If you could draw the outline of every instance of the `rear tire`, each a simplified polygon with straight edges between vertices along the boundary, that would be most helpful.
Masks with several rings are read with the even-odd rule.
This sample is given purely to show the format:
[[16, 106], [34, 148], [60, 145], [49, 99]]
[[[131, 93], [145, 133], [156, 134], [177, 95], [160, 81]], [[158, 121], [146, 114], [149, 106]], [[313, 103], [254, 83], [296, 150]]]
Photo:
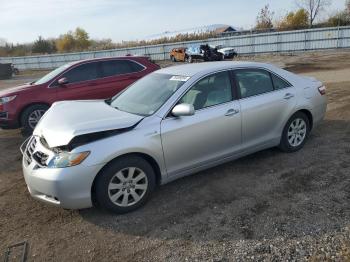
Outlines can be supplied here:
[[144, 205], [148, 200], [155, 188], [156, 184], [155, 174], [151, 165], [143, 158], [136, 156], [125, 156], [112, 162], [105, 167], [102, 172], [97, 178], [95, 187], [94, 198], [97, 202], [97, 206], [114, 213], [119, 214], [127, 213], [135, 210]]
[[187, 59], [188, 63], [193, 63], [193, 59], [192, 56], [189, 56]]
[[21, 116], [20, 121], [23, 131], [24, 134], [28, 135], [32, 134], [33, 131], [35, 127], [43, 115], [49, 108], [49, 106], [42, 104], [36, 104], [31, 106], [30, 106], [24, 110]]
[[303, 112], [298, 112], [293, 115], [290, 118], [287, 122], [283, 130], [281, 139], [279, 147], [282, 151], [287, 152], [294, 152], [300, 150], [304, 145], [309, 135], [310, 131], [310, 123], [308, 118]]

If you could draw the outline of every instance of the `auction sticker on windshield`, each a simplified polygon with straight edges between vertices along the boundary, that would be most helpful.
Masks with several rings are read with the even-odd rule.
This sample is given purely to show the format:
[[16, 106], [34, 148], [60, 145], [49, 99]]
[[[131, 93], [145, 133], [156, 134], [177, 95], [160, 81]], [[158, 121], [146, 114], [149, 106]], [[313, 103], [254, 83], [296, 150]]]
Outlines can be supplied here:
[[173, 76], [168, 80], [173, 81], [181, 81], [185, 82], [189, 80], [191, 78], [187, 76]]

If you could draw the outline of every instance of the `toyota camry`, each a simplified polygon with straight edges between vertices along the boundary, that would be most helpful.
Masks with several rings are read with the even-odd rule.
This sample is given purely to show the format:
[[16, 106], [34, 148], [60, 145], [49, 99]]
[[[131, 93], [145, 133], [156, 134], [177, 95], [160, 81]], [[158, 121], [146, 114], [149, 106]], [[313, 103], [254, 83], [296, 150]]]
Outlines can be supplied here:
[[167, 183], [176, 179], [270, 147], [278, 147], [285, 152], [295, 152], [303, 147], [310, 133], [324, 117], [326, 109], [325, 85], [315, 79], [297, 75], [269, 64], [250, 62], [210, 62], [176, 66], [158, 70], [142, 78], [111, 99], [105, 100], [63, 101], [54, 103], [41, 119], [30, 138], [22, 145], [24, 177], [31, 195], [35, 198], [54, 205], [70, 209], [80, 209], [95, 206], [117, 213], [125, 213], [136, 209], [145, 204], [157, 186]]

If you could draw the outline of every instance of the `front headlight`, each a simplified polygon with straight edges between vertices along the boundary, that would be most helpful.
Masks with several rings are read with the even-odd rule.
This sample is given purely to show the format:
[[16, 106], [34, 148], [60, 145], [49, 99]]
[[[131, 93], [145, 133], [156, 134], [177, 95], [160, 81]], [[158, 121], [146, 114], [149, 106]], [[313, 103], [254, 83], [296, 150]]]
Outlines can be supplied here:
[[86, 151], [86, 152], [77, 153], [73, 153], [63, 152], [56, 155], [51, 159], [47, 166], [50, 168], [62, 168], [69, 167], [73, 166], [78, 165], [83, 162], [90, 153], [90, 151]]
[[12, 96], [4, 97], [0, 98], [0, 105], [6, 104], [7, 103], [15, 99], [16, 97], [16, 95], [14, 95]]

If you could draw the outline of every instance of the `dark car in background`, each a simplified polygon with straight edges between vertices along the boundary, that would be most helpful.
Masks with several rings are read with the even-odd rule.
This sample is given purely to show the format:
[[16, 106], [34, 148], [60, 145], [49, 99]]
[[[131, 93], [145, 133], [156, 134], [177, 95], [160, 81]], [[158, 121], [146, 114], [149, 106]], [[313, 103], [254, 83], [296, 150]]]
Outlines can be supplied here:
[[8, 63], [0, 63], [0, 80], [5, 79], [10, 79], [12, 76], [13, 72], [13, 68], [12, 64]]
[[191, 63], [195, 60], [212, 61], [219, 61], [223, 60], [223, 55], [215, 48], [213, 48], [207, 44], [204, 45], [198, 45], [190, 46], [190, 47], [186, 49], [187, 60], [190, 64]]
[[23, 127], [24, 131], [31, 133], [34, 128], [42, 116], [52, 104], [57, 101], [67, 100], [104, 99], [110, 98], [137, 80], [150, 73], [161, 68], [146, 57], [131, 56], [121, 57], [92, 59], [69, 63], [62, 66], [54, 70], [38, 80], [24, 85], [0, 91], [0, 127], [5, 128], [14, 128]]

